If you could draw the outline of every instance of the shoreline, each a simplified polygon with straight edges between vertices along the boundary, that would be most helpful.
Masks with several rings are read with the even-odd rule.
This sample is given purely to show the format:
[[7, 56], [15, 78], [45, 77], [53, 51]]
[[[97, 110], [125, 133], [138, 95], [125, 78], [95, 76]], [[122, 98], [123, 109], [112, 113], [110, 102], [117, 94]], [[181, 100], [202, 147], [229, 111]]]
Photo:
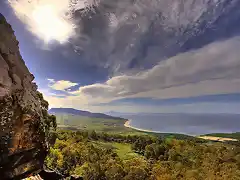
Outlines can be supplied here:
[[130, 125], [131, 120], [127, 120], [124, 124], [125, 127], [128, 128], [129, 128], [139, 131], [151, 133], [162, 133], [164, 132], [150, 130], [138, 128], [134, 127]]
[[[217, 137], [213, 136], [199, 135], [194, 135], [184, 134], [182, 135], [186, 135], [201, 139], [209, 140], [214, 141], [225, 142], [229, 141], [233, 141], [237, 142], [239, 140], [231, 138]], [[130, 125], [131, 120], [128, 120], [124, 123], [124, 127], [133, 129], [139, 131], [151, 133], [160, 133], [158, 134], [164, 133], [162, 134], [166, 133], [173, 134], [179, 134], [177, 133], [173, 133], [165, 132], [155, 131], [144, 129], [134, 127]]]
[[182, 133], [168, 132], [156, 131], [145, 129], [137, 128], [130, 125], [131, 120], [127, 120], [124, 124], [125, 127], [128, 128], [129, 128], [139, 131], [151, 133], [164, 134], [177, 134], [181, 135], [179, 134], [184, 135], [191, 136], [194, 137], [198, 137], [196, 135], [186, 134], [187, 133]]

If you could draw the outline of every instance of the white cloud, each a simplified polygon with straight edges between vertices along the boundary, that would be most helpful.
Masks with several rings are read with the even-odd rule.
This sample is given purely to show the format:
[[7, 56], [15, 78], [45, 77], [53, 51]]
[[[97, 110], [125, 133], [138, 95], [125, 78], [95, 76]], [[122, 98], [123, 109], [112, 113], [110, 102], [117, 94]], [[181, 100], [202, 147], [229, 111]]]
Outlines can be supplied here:
[[44, 93], [43, 91], [44, 97], [49, 103], [49, 106], [50, 108], [55, 107], [70, 107], [80, 109], [85, 109], [89, 106], [88, 103], [88, 99], [84, 96], [68, 96], [64, 97], [64, 98], [53, 95], [49, 93]]
[[240, 52], [238, 48], [240, 45], [240, 38], [239, 37], [211, 44], [201, 49], [181, 54], [161, 62], [150, 70], [144, 71], [135, 75], [129, 76], [125, 75], [114, 77], [102, 84], [95, 84], [88, 86], [80, 87], [79, 91], [73, 93], [75, 94], [87, 96], [94, 102], [99, 101], [109, 101], [129, 97], [138, 97], [161, 98], [161, 99], [168, 98], [178, 98], [212, 94], [233, 93], [240, 92]]
[[65, 98], [60, 98], [51, 95], [47, 96], [45, 94], [44, 98], [50, 102], [50, 108], [55, 107], [68, 107], [95, 112], [107, 112], [112, 111], [130, 113], [134, 112], [135, 113], [220, 113], [218, 112], [225, 113], [239, 113], [239, 111], [240, 103], [196, 103], [190, 104], [172, 105], [170, 106], [166, 105], [162, 105], [161, 107], [154, 105], [146, 105], [130, 103], [121, 103], [117, 105], [110, 105], [112, 104], [102, 106], [102, 105], [97, 106], [89, 104], [88, 101], [89, 99], [83, 96], [79, 96], [75, 97], [73, 96], [69, 96]]
[[88, 108], [89, 110], [99, 112], [97, 111], [103, 112], [107, 112], [112, 111], [130, 113], [134, 112], [135, 113], [220, 113], [234, 113], [232, 114], [238, 113], [239, 115], [239, 111], [240, 103], [219, 103], [206, 102], [202, 103], [184, 104], [177, 105], [173, 105], [169, 106], [165, 105], [160, 106], [152, 105], [131, 104], [126, 104], [124, 105], [120, 104], [116, 106], [106, 105], [108, 106], [89, 106]]
[[56, 81], [53, 79], [47, 79], [50, 83], [54, 83]]
[[71, 87], [78, 85], [78, 83], [74, 83], [70, 81], [64, 80], [56, 81], [53, 79], [48, 79], [49, 83], [49, 84], [48, 86], [54, 90], [64, 91]]
[[56, 40], [61, 43], [65, 43], [68, 39], [74, 35], [74, 29], [75, 25], [71, 18], [71, 13], [78, 9], [81, 9], [92, 5], [93, 1], [83, 0], [78, 0], [74, 2], [74, 4], [72, 0], [39, 0], [35, 1], [29, 0], [7, 0], [18, 18], [23, 22], [27, 24], [28, 30], [38, 37], [40, 39], [44, 40], [45, 44], [52, 40]]
[[[105, 109], [108, 107], [94, 107], [93, 104], [110, 102], [114, 100], [125, 98], [140, 98], [142, 97], [160, 99], [194, 97], [194, 96], [233, 93], [240, 93], [240, 52], [238, 49], [240, 46], [240, 38], [238, 37], [228, 40], [211, 44], [201, 49], [181, 54], [161, 62], [153, 68], [134, 75], [123, 75], [114, 77], [105, 82], [81, 87], [76, 91], [72, 92], [68, 92], [75, 96], [69, 96], [65, 98], [48, 97], [49, 103], [58, 106], [75, 107], [80, 108]], [[50, 79], [52, 83], [51, 88], [58, 90], [63, 90], [78, 84], [67, 81], [58, 81], [56, 82]]]

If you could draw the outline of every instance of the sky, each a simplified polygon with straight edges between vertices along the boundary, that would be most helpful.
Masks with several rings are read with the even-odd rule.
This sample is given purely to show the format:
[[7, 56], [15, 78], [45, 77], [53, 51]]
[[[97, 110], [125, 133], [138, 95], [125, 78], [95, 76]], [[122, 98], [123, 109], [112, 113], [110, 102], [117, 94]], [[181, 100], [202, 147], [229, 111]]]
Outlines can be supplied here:
[[87, 0], [61, 0], [61, 4], [58, 0], [2, 0], [0, 4], [0, 11], [12, 26], [19, 41], [20, 51], [27, 66], [34, 75], [39, 88], [51, 107], [69, 107], [96, 112], [107, 112], [111, 111], [133, 113], [239, 113], [240, 105], [240, 22], [240, 13], [237, 8], [240, 4], [239, 0], [188, 0], [184, 1], [174, 0]]

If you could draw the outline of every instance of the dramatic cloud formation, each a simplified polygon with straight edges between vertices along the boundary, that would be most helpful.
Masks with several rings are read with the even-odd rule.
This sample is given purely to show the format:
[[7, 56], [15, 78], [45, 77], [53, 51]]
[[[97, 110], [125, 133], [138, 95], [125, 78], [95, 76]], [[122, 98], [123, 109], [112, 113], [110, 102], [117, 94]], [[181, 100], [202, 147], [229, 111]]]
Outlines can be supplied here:
[[52, 40], [56, 40], [62, 43], [66, 42], [68, 39], [74, 35], [74, 24], [71, 18], [71, 11], [88, 7], [92, 1], [82, 0], [75, 1], [69, 0], [61, 0], [61, 2], [58, 0], [36, 0], [38, 1], [30, 0], [8, 0], [10, 5], [13, 9], [19, 19], [27, 24], [29, 30], [35, 35], [39, 38], [43, 40], [47, 43]]
[[11, 6], [14, 10], [21, 21], [27, 24], [29, 30], [42, 40], [48, 41], [52, 39], [61, 42], [69, 41], [75, 52], [79, 54], [81, 61], [101, 68], [105, 68], [110, 72], [110, 76], [116, 74], [142, 70], [143, 69], [151, 68], [162, 60], [174, 56], [179, 53], [185, 52], [190, 49], [199, 48], [220, 38], [228, 38], [237, 33], [240, 28], [237, 21], [240, 16], [235, 7], [239, 7], [240, 2], [236, 0], [231, 1], [225, 0], [219, 1], [205, 0], [201, 1], [197, 0], [189, 0], [185, 1], [173, 0], [138, 0], [134, 1], [126, 0], [63, 0], [59, 4], [59, 0], [40, 0], [36, 1], [22, 0], [8, 0]]
[[233, 39], [211, 44], [201, 49], [194, 51], [178, 55], [160, 63], [149, 70], [137, 74], [133, 76], [128, 76], [126, 75], [114, 77], [110, 79], [104, 84], [97, 84], [80, 88], [79, 92], [94, 98], [102, 97], [112, 99], [126, 97], [141, 97], [166, 98], [189, 97], [210, 94], [218, 94], [225, 93], [240, 92], [240, 70], [239, 72], [240, 64], [240, 52], [237, 50], [240, 45], [240, 38], [238, 37]]
[[[240, 13], [238, 9], [240, 5], [240, 0], [223, 0], [219, 1], [205, 0], [187, 0], [183, 1], [175, 0], [66, 0], [45, 0], [32, 1], [26, 0], [8, 0], [10, 5], [18, 17], [28, 28], [33, 34], [47, 43], [52, 40], [57, 40], [65, 46], [58, 46], [45, 54], [46, 50], [41, 53], [42, 62], [48, 75], [42, 74], [44, 81], [49, 77], [54, 79], [48, 79], [48, 87], [44, 86], [46, 99], [55, 107], [95, 108], [102, 103], [110, 103], [116, 100], [142, 98], [157, 99], [186, 98], [207, 95], [240, 93], [240, 50], [240, 27], [239, 23]], [[131, 107], [147, 110], [147, 106], [125, 104], [121, 105], [122, 110]], [[148, 106], [150, 110], [159, 108], [152, 106]], [[45, 59], [51, 53], [52, 58]], [[108, 108], [99, 106], [98, 108]]]
[[[74, 101], [77, 105], [78, 103], [91, 105], [99, 103], [105, 103], [124, 98], [129, 98], [144, 97], [157, 99], [176, 98], [190, 97], [195, 96], [215, 94], [236, 93], [240, 93], [240, 70], [239, 72], [240, 64], [240, 51], [237, 50], [240, 45], [240, 38], [237, 37], [232, 39], [224, 41], [213, 43], [198, 50], [193, 51], [181, 54], [164, 61], [162, 61], [151, 69], [129, 76], [125, 75], [113, 77], [104, 83], [99, 83], [81, 87], [76, 91], [71, 92], [69, 93], [75, 96], [69, 96], [68, 98], [60, 100], [58, 103], [64, 104], [68, 101]], [[63, 81], [59, 81], [54, 84], [58, 84], [54, 88], [59, 90], [68, 88], [77, 84], [75, 83]], [[63, 88], [58, 86], [60, 84], [66, 84], [68, 85]]]
[[88, 63], [109, 69], [113, 75], [117, 75], [123, 73], [141, 70], [151, 68], [160, 61], [176, 55], [196, 48], [200, 48], [207, 44], [220, 39], [228, 38], [239, 33], [240, 28], [236, 20], [240, 17], [239, 11], [234, 8], [240, 6], [240, 2], [236, 0], [231, 1], [225, 0], [219, 1], [205, 0], [201, 1], [197, 0], [188, 0], [184, 1], [174, 0], [137, 0], [133, 1], [127, 0], [100, 0], [94, 12], [90, 11], [83, 15], [81, 11], [74, 11], [73, 16], [77, 25], [76, 31], [82, 35], [75, 38], [72, 42], [76, 52]]

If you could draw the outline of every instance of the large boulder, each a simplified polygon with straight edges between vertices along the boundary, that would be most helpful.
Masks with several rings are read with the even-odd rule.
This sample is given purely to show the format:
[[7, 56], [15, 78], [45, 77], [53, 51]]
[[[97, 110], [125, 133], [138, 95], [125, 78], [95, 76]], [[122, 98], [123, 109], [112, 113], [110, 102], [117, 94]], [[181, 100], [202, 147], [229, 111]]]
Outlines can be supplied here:
[[48, 102], [44, 100], [42, 94], [37, 91], [37, 85], [33, 83], [34, 77], [29, 71], [24, 62], [20, 54], [18, 44], [19, 44], [10, 25], [7, 23], [5, 18], [0, 13], [0, 179], [19, 179], [41, 171], [44, 161], [50, 146], [54, 141], [54, 129], [56, 129], [56, 122], [54, 116], [50, 116], [48, 113]]

